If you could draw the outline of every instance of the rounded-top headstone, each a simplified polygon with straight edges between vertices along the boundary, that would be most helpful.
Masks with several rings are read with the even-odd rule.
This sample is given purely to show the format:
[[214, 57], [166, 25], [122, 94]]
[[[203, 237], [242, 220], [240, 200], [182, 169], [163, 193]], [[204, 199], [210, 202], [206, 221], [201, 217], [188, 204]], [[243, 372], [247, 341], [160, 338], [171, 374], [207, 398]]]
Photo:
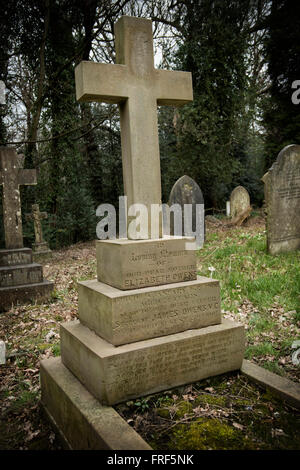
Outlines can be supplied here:
[[238, 216], [244, 212], [249, 208], [250, 204], [250, 197], [248, 191], [242, 186], [237, 186], [232, 192], [230, 198], [230, 214], [232, 218]]
[[296, 250], [300, 250], [300, 145], [296, 145], [292, 144], [285, 147], [281, 150], [272, 166], [264, 176], [263, 181], [265, 185], [265, 197], [267, 217], [267, 245], [269, 253], [274, 254]]
[[[204, 200], [202, 192], [199, 186], [190, 176], [184, 175], [177, 180], [173, 186], [170, 193], [168, 204], [170, 206], [177, 204], [181, 206], [182, 210], [182, 225], [184, 228], [184, 205], [188, 204], [192, 204], [192, 231], [195, 233], [199, 233], [199, 240], [201, 240], [197, 245], [197, 247], [201, 247], [203, 245], [204, 231], [205, 231], [204, 224]], [[197, 205], [203, 207], [203, 215], [200, 222], [201, 226], [199, 227], [196, 226], [197, 216]], [[174, 228], [172, 219], [171, 217], [170, 230], [170, 235], [174, 234]], [[189, 233], [182, 233], [187, 235]]]
[[170, 194], [169, 201], [169, 205], [177, 203], [183, 206], [185, 204], [203, 204], [204, 202], [203, 195], [201, 190], [199, 186], [190, 176], [184, 175], [177, 180], [173, 186]]

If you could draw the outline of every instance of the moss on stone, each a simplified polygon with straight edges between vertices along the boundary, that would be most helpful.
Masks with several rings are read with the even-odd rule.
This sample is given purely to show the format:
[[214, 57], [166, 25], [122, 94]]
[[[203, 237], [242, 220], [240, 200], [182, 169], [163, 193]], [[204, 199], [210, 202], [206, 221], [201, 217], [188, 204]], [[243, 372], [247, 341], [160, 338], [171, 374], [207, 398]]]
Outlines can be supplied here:
[[177, 426], [172, 435], [170, 442], [170, 449], [175, 448], [179, 450], [203, 450], [207, 449], [216, 450], [249, 449], [254, 448], [253, 446], [240, 430], [233, 427], [217, 419], [199, 418], [191, 424], [181, 424]]
[[205, 394], [200, 394], [195, 400], [194, 402], [196, 406], [199, 406], [207, 404], [221, 407], [226, 406], [226, 402], [227, 402], [226, 396], [219, 395]]

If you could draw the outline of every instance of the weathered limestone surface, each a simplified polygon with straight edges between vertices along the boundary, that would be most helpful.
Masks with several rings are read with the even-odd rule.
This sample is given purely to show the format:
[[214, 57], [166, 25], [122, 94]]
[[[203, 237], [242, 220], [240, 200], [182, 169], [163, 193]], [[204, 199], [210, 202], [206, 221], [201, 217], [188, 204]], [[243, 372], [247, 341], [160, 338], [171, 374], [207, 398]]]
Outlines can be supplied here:
[[43, 236], [41, 220], [47, 218], [48, 214], [45, 212], [40, 212], [38, 204], [32, 204], [32, 214], [26, 214], [26, 219], [31, 221], [32, 220], [34, 224], [35, 239], [35, 243], [33, 245], [33, 249], [36, 254], [47, 254], [52, 252], [49, 248], [48, 243], [44, 240]]
[[39, 283], [43, 281], [43, 277], [42, 266], [36, 263], [32, 263], [27, 265], [9, 266], [8, 267], [4, 266], [0, 267], [0, 287], [16, 286], [18, 285]]
[[32, 185], [36, 184], [36, 170], [28, 169], [23, 169], [24, 159], [24, 155], [18, 155], [15, 149], [6, 147], [0, 147], [0, 164], [1, 168], [0, 175], [0, 182], [3, 186], [3, 214], [5, 238], [5, 245], [7, 249], [23, 248], [23, 242], [21, 208], [20, 194], [19, 185]]
[[[61, 324], [61, 360], [68, 371], [58, 362], [50, 374], [49, 361], [42, 365], [42, 399], [45, 407], [65, 436], [75, 436], [70, 448], [89, 448], [89, 440], [96, 443], [91, 448], [102, 446], [106, 430], [101, 427], [92, 427], [97, 435], [90, 435], [90, 420], [98, 411], [88, 392], [103, 403], [112, 404], [200, 380], [207, 377], [239, 369], [243, 360], [245, 340], [243, 326], [226, 320], [221, 323], [219, 282], [197, 276], [196, 247], [194, 237], [162, 237], [161, 216], [148, 222], [149, 236], [152, 222], [159, 229], [157, 238], [142, 240], [131, 239], [105, 240], [97, 242], [97, 280], [79, 283], [79, 320]], [[119, 104], [121, 117], [122, 157], [125, 193], [128, 197], [128, 206], [141, 203], [149, 209], [151, 204], [161, 204], [161, 192], [157, 121], [157, 104], [182, 104], [192, 99], [191, 73], [154, 70], [151, 20], [123, 16], [116, 24], [117, 65], [82, 62], [76, 69], [76, 90], [79, 101], [100, 101]], [[116, 440], [109, 448], [118, 449], [120, 445]], [[131, 217], [127, 221], [131, 226]]]
[[20, 248], [22, 249], [0, 250], [0, 312], [6, 311], [14, 305], [25, 303], [31, 301], [46, 301], [51, 295], [53, 289], [54, 283], [49, 281], [43, 280], [43, 275], [42, 266], [36, 263], [32, 263], [32, 250], [27, 248]]
[[245, 212], [250, 206], [250, 197], [248, 192], [244, 187], [240, 186], [237, 186], [232, 192], [230, 198], [230, 214], [232, 219], [233, 219]]
[[78, 321], [68, 322], [61, 325], [61, 357], [64, 364], [97, 399], [106, 404], [112, 404], [136, 397], [167, 389], [240, 368], [242, 363], [244, 352], [244, 329], [242, 325], [225, 320], [222, 324], [151, 339], [116, 347], [101, 338]]
[[50, 296], [53, 289], [54, 283], [50, 281], [44, 280], [45, 281], [35, 284], [30, 284], [14, 286], [6, 287], [0, 287], [0, 312], [10, 309], [13, 305], [21, 304], [32, 301], [43, 302], [49, 299]]
[[22, 249], [8, 250], [0, 250], [0, 266], [14, 266], [27, 264], [31, 264], [32, 262], [32, 250], [29, 248], [20, 248]]
[[60, 358], [52, 358], [41, 361], [41, 384], [42, 394], [41, 401], [48, 415], [69, 449], [80, 450], [151, 450], [150, 446], [128, 425], [112, 407], [103, 405], [99, 403], [61, 362]]
[[154, 287], [123, 291], [99, 282], [95, 280], [78, 282], [79, 301], [78, 310], [80, 322], [87, 326], [100, 336], [114, 345], [119, 345], [155, 337], [181, 332], [188, 329], [199, 328], [221, 323], [220, 294], [219, 281], [199, 276], [197, 280]]
[[[115, 25], [116, 64], [102, 64], [83, 61], [75, 69], [76, 89], [76, 96], [79, 101], [95, 101], [119, 104], [120, 111], [121, 129], [123, 176], [125, 193], [128, 198], [128, 207], [134, 204], [144, 204], [148, 209], [149, 216], [151, 204], [161, 204], [161, 186], [160, 163], [157, 117], [157, 105], [173, 105], [178, 106], [192, 101], [193, 97], [191, 72], [185, 72], [154, 69], [152, 23], [149, 19], [122, 16]], [[160, 216], [158, 237], [162, 237], [162, 221]], [[149, 236], [151, 232], [151, 222], [148, 218]], [[128, 224], [132, 217], [128, 216]]]
[[267, 247], [270, 254], [300, 250], [300, 145], [288, 145], [278, 155], [277, 159], [268, 172], [264, 175], [263, 180], [265, 187], [265, 195], [267, 218]]
[[52, 253], [47, 242], [44, 242], [40, 243], [33, 243], [32, 248], [33, 246], [34, 255], [40, 255], [45, 254], [49, 255]]
[[192, 242], [194, 238], [188, 237], [164, 237], [163, 239], [155, 240], [130, 240], [126, 239], [108, 240], [99, 240], [96, 242], [97, 272], [98, 280], [102, 282], [123, 290], [140, 288], [184, 281], [196, 280], [197, 276], [197, 271], [195, 250], [186, 250], [186, 243]]

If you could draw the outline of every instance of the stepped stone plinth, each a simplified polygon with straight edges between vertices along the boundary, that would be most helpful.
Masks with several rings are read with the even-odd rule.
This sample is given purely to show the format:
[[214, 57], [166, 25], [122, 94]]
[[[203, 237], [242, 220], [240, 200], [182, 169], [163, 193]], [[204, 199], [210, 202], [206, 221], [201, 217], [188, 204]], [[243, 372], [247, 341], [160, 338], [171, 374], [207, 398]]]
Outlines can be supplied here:
[[[209, 278], [199, 276], [194, 280], [190, 280], [134, 289], [123, 290], [97, 280], [78, 282], [79, 298], [79, 320], [61, 324], [61, 361], [86, 388], [93, 395], [103, 404], [110, 405], [219, 374], [239, 369], [243, 360], [245, 341], [243, 326], [228, 320], [222, 321], [220, 305], [220, 290], [219, 281]], [[119, 246], [114, 240], [110, 245], [105, 241], [97, 241], [98, 270], [97, 277], [101, 277], [104, 268], [99, 260], [99, 254], [109, 246]], [[183, 249], [175, 258], [171, 258], [171, 265], [176, 273], [184, 264], [185, 254]], [[150, 241], [151, 249], [148, 253], [155, 253], [164, 243], [164, 239]], [[146, 254], [142, 264], [145, 273], [152, 266], [153, 257]], [[190, 266], [196, 266], [196, 252], [191, 250], [188, 254]], [[130, 240], [127, 244], [122, 241], [121, 246], [137, 246], [139, 242]], [[126, 276], [130, 276], [132, 266], [127, 265]], [[145, 241], [141, 241], [141, 252], [144, 252]], [[43, 370], [47, 370], [47, 360], [43, 365]], [[136, 252], [131, 248], [131, 258]], [[173, 239], [169, 237], [165, 240], [170, 243]], [[178, 244], [178, 236], [173, 240]], [[119, 266], [123, 262], [119, 258]]]
[[23, 247], [23, 239], [21, 209], [20, 190], [20, 185], [32, 185], [36, 184], [36, 170], [32, 169], [23, 169], [24, 159], [24, 155], [18, 155], [14, 148], [0, 147], [0, 183], [3, 187], [3, 213], [5, 240], [5, 249], [0, 250], [0, 312], [10, 309], [14, 305], [30, 301], [43, 301], [48, 299], [53, 289], [53, 283], [48, 281], [44, 281], [42, 268], [41, 264], [33, 263], [32, 250]]
[[98, 281], [108, 284], [122, 290], [135, 289], [145, 287], [161, 285], [177, 282], [195, 280], [197, 279], [197, 270], [195, 252], [196, 247], [189, 247], [194, 249], [186, 250], [186, 243], [192, 244], [195, 238], [187, 237], [176, 237], [172, 236], [158, 239], [138, 240], [121, 239], [113, 240], [102, 240], [96, 242], [97, 269]]
[[32, 250], [27, 248], [20, 249], [0, 250], [0, 312], [9, 310], [12, 306], [32, 301], [42, 302], [47, 300], [51, 295], [53, 289], [54, 283], [43, 279], [43, 274], [42, 265], [32, 262]]
[[78, 311], [80, 322], [100, 336], [116, 346], [137, 341], [180, 332], [187, 327], [193, 329], [221, 323], [220, 298], [219, 281], [198, 276], [197, 280], [176, 283], [125, 291], [113, 287], [95, 280], [78, 282], [79, 300]]
[[164, 390], [212, 376], [241, 368], [244, 352], [244, 327], [227, 320], [220, 324], [198, 329], [191, 329], [175, 334], [155, 338], [115, 347], [110, 343], [106, 341], [76, 320], [61, 325], [61, 355], [63, 363], [95, 397], [105, 404], [113, 404], [130, 399]]

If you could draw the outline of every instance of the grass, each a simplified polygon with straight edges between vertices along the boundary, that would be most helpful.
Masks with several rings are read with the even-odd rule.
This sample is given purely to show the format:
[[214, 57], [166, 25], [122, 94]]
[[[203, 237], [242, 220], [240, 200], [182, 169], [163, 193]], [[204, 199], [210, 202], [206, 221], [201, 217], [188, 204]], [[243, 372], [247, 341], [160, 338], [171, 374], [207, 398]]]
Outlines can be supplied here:
[[267, 253], [266, 244], [266, 234], [263, 226], [255, 226], [251, 228], [220, 229], [218, 232], [208, 233], [204, 247], [198, 253], [198, 271], [200, 275], [210, 276], [209, 266], [215, 267], [213, 277], [220, 280], [222, 313], [226, 316], [244, 323], [247, 330], [247, 341], [246, 358], [251, 359], [270, 370], [272, 369], [281, 375], [288, 375], [295, 380], [300, 380], [299, 367], [293, 367], [291, 361], [292, 343], [299, 338], [300, 308], [300, 252], [286, 253], [272, 256]]
[[[300, 366], [292, 363], [292, 343], [299, 338], [300, 304], [300, 252], [270, 256], [266, 251], [264, 226], [256, 224], [245, 228], [208, 228], [206, 242], [203, 249], [198, 252], [198, 264], [199, 274], [210, 277], [209, 267], [215, 267], [213, 276], [221, 282], [222, 312], [223, 316], [244, 324], [247, 338], [246, 358], [278, 374], [299, 382], [300, 376]], [[53, 252], [53, 257], [44, 262], [44, 278], [55, 281], [55, 291], [49, 303], [17, 306], [0, 316], [0, 338], [6, 342], [8, 359], [5, 366], [0, 366], [0, 449], [60, 449], [60, 443], [46, 420], [42, 416], [38, 405], [40, 397], [39, 366], [40, 359], [60, 355], [59, 323], [77, 318], [78, 299], [76, 281], [96, 278], [96, 263], [94, 242], [77, 244], [66, 249]], [[199, 448], [214, 448], [213, 440], [222, 448], [290, 448], [287, 438], [279, 432], [292, 436], [292, 429], [298, 430], [294, 412], [274, 402], [255, 386], [240, 378], [222, 377], [198, 383], [197, 396], [186, 386], [177, 392], [171, 391], [157, 395], [153, 398], [144, 397], [119, 407], [125, 418], [129, 416], [136, 429], [158, 448], [169, 449], [190, 444]], [[258, 406], [251, 416], [250, 409], [235, 407], [237, 396], [245, 403], [240, 406]], [[262, 413], [268, 426], [264, 428], [265, 438], [259, 434], [258, 424], [261, 420]], [[203, 432], [196, 436], [194, 425], [189, 428], [189, 423], [196, 421]], [[282, 407], [283, 422], [273, 413]], [[204, 387], [214, 388], [214, 392], [208, 392]], [[217, 440], [224, 436], [223, 445]], [[252, 421], [258, 425], [251, 428]], [[148, 431], [157, 428], [157, 433]], [[291, 442], [296, 446], [294, 436]], [[170, 441], [166, 437], [167, 432], [170, 436]], [[201, 417], [197, 414], [201, 408]], [[213, 437], [217, 429], [218, 436]]]

